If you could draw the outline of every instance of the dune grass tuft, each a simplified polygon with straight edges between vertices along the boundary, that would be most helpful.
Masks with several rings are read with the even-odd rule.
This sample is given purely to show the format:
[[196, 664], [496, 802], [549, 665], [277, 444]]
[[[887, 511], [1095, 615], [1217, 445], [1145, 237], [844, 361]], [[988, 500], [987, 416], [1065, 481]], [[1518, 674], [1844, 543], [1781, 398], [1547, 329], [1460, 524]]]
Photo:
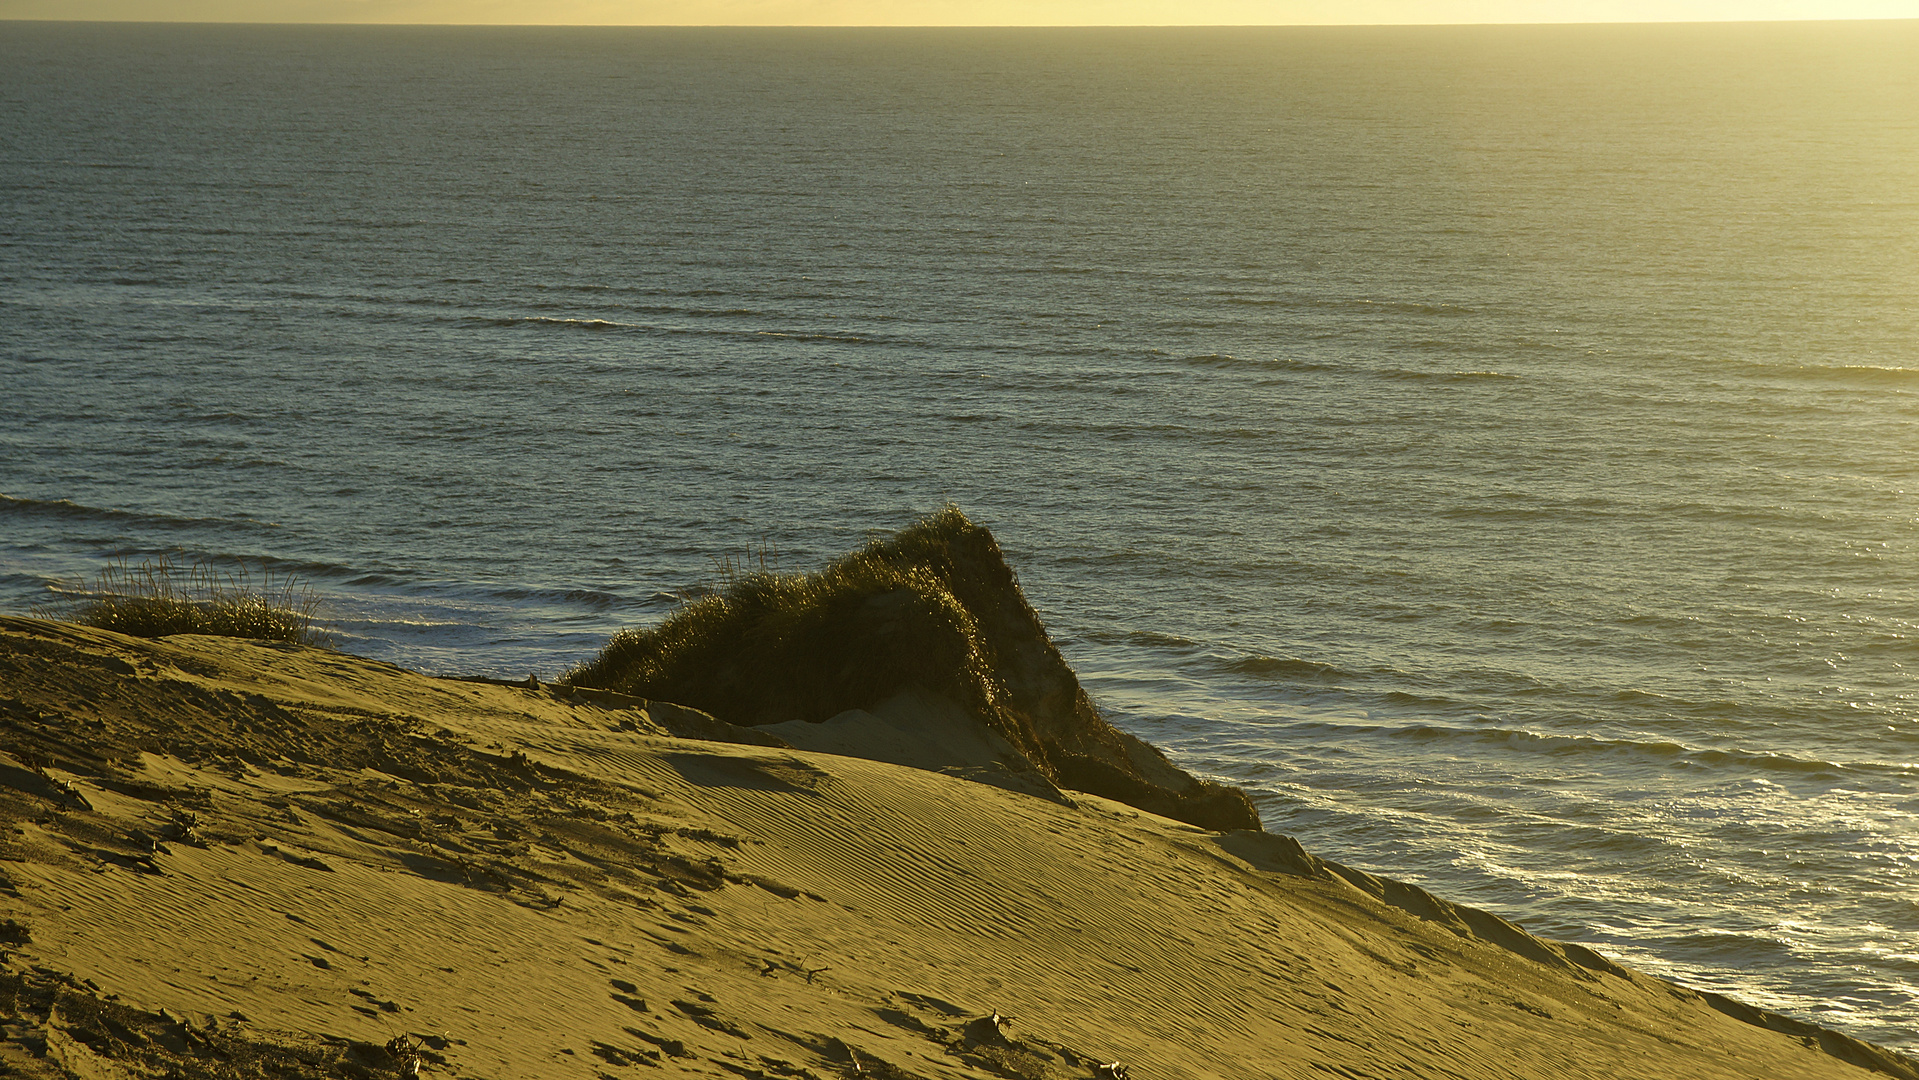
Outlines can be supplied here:
[[202, 634], [319, 645], [327, 644], [326, 636], [312, 627], [317, 597], [295, 578], [263, 573], [257, 586], [245, 566], [226, 571], [201, 560], [185, 567], [165, 555], [130, 566], [123, 560], [101, 569], [90, 586], [83, 583], [72, 601], [39, 609], [38, 614], [141, 637], [157, 637], [174, 634]]

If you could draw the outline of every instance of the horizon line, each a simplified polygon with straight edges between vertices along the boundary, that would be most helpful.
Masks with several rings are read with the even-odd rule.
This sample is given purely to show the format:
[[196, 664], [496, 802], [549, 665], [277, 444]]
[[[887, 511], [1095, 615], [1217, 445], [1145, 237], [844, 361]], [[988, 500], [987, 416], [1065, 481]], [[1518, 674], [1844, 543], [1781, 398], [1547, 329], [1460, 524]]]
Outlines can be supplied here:
[[421, 28], [735, 29], [807, 29], [830, 30], [936, 29], [1054, 30], [1066, 29], [1248, 29], [1417, 27], [1680, 26], [1771, 25], [1809, 23], [1919, 23], [1919, 16], [1790, 16], [1770, 18], [1678, 19], [1600, 19], [1412, 22], [1408, 21], [1340, 22], [1304, 21], [1264, 23], [1031, 23], [701, 23], [661, 22], [629, 23], [579, 22], [380, 22], [360, 21], [67, 18], [57, 19], [0, 15], [0, 23], [84, 24], [203, 26], [356, 27]]

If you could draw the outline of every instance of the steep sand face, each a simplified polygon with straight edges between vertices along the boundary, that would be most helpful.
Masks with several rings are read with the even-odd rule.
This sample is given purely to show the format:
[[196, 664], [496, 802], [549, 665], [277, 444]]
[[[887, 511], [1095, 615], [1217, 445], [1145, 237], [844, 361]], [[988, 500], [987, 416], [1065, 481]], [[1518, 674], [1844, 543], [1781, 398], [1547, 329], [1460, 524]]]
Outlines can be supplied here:
[[432, 679], [335, 653], [201, 637], [146, 642], [59, 624], [0, 618], [0, 941], [7, 954], [0, 975], [0, 1061], [24, 1076], [400, 1076], [410, 1063], [447, 1077], [1256, 1077], [1919, 1077], [1909, 1062], [1811, 1027], [1782, 1033], [1734, 1018], [1706, 998], [1399, 886], [1314, 860], [1283, 836], [1212, 832], [1072, 791], [1069, 804], [900, 765], [785, 748], [672, 737], [668, 725], [728, 737], [720, 723], [627, 698], [564, 702], [547, 691]]
[[1012, 727], [1029, 734], [1036, 762], [1063, 786], [1091, 792], [1210, 829], [1261, 829], [1259, 818], [1246, 795], [1237, 788], [1200, 780], [1172, 765], [1157, 749], [1114, 727], [1101, 717], [1020, 589], [1015, 574], [990, 531], [949, 510], [950, 522], [935, 517], [942, 527], [917, 526], [930, 535], [919, 539], [912, 528], [892, 542], [912, 553], [901, 556], [935, 569], [978, 621], [982, 645], [1003, 691], [1000, 710]]

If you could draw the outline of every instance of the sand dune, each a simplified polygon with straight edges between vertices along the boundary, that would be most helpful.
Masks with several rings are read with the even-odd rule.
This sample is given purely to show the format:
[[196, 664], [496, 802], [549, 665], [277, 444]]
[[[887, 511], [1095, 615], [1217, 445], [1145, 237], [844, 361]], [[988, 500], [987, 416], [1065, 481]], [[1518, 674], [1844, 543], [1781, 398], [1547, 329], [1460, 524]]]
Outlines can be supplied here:
[[1, 1065], [25, 1076], [315, 1076], [582, 1077], [611, 1076], [1021, 1078], [1919, 1077], [1910, 1061], [1842, 1037], [1690, 992], [1396, 884], [1318, 861], [1283, 836], [1214, 833], [1079, 792], [1060, 800], [892, 763], [686, 734], [768, 740], [674, 708], [607, 695], [565, 701], [550, 690], [435, 679], [327, 651], [194, 636], [145, 641], [59, 623], [0, 618], [0, 938], [5, 944]]

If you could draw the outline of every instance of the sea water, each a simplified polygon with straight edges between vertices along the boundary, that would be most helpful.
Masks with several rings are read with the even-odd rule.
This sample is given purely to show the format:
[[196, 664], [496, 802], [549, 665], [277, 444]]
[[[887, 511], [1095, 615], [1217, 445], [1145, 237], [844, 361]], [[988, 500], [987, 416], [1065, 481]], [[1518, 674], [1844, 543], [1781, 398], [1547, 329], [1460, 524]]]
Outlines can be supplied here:
[[298, 28], [0, 23], [0, 606], [21, 613], [113, 559], [245, 564], [304, 579], [341, 647], [434, 672], [555, 676], [620, 628], [658, 621], [730, 560], [803, 570], [951, 500], [996, 532], [1054, 637], [1113, 721], [1253, 793], [1267, 824], [1325, 856], [1405, 879], [1679, 980], [1919, 1052], [1919, 116], [1919, 24], [1007, 31]]

